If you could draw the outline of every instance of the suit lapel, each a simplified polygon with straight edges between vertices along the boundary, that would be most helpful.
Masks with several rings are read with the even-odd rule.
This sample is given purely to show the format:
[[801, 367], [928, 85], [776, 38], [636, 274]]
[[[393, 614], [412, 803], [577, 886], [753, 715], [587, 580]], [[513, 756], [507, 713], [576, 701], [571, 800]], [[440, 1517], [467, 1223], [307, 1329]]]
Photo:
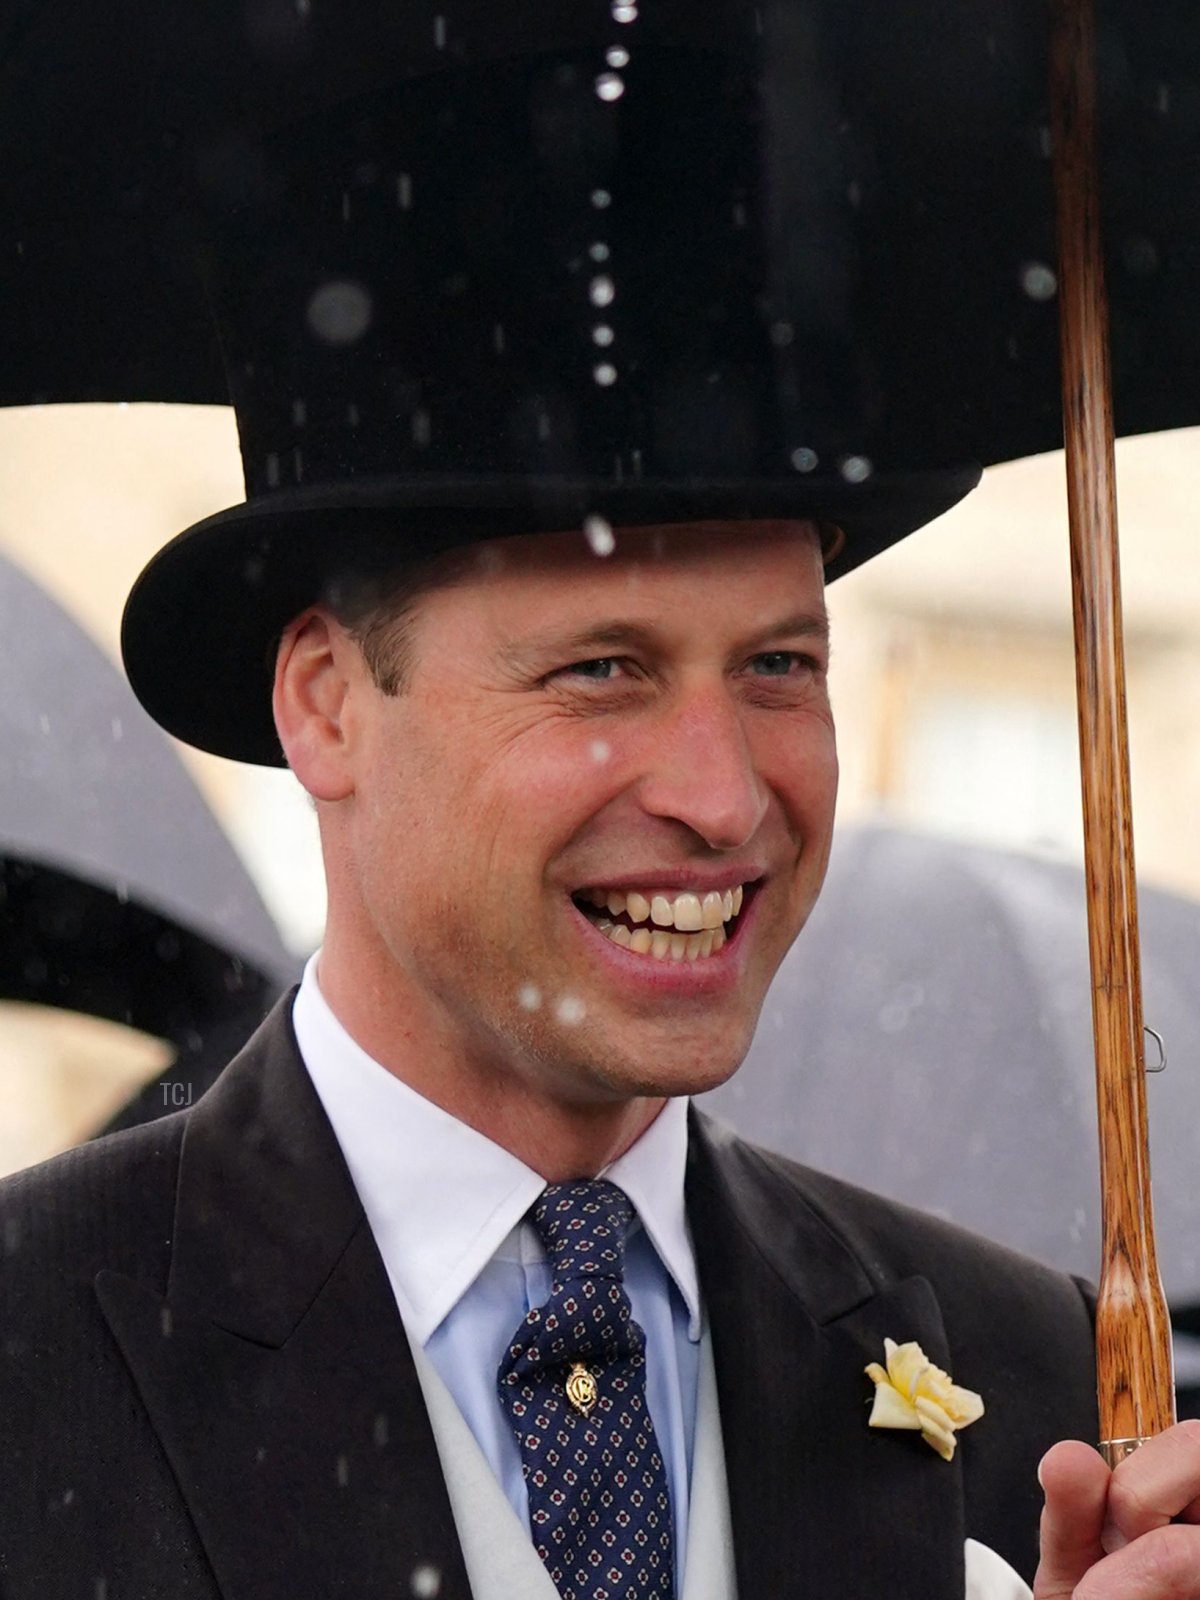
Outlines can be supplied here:
[[872, 1388], [863, 1367], [882, 1358], [884, 1337], [918, 1340], [935, 1363], [949, 1364], [940, 1312], [927, 1281], [915, 1277], [878, 1290], [830, 1226], [804, 1202], [802, 1190], [703, 1117], [694, 1117], [688, 1178], [688, 1208], [713, 1338], [740, 1595], [746, 1596], [872, 1595], [902, 1591], [929, 1600], [960, 1600], [964, 1590], [964, 1519], [960, 1463], [945, 1464], [917, 1435], [876, 1432], [866, 1426]]
[[299, 1058], [290, 1029], [290, 995], [192, 1113], [182, 1145], [170, 1273], [165, 1293], [112, 1272], [99, 1274], [96, 1291], [179, 1484], [225, 1600], [293, 1600], [294, 1595], [352, 1592], [361, 1600], [417, 1592], [412, 1576], [422, 1566], [438, 1571], [441, 1600], [466, 1600], [469, 1590], [432, 1432], [390, 1284], [331, 1130]]

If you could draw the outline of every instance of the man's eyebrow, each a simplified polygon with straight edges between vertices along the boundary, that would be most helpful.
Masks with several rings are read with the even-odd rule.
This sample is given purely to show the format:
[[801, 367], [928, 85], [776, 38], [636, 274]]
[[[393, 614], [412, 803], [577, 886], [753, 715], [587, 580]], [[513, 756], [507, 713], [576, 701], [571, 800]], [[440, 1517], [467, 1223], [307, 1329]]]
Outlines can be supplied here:
[[[557, 633], [553, 629], [507, 644], [502, 651], [507, 660], [514, 661], [548, 650], [584, 657], [588, 651], [638, 648], [649, 649], [660, 641], [660, 633], [651, 625], [615, 619], [605, 620], [575, 632]], [[744, 648], [754, 650], [768, 641], [809, 637], [827, 646], [829, 639], [829, 619], [826, 613], [804, 612], [788, 616], [753, 632], [744, 642]]]

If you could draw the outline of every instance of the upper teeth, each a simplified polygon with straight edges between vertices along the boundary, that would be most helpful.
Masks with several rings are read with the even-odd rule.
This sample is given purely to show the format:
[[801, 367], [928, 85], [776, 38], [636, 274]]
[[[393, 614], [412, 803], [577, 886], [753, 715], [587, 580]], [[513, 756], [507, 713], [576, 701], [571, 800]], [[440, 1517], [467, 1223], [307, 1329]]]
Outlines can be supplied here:
[[647, 889], [643, 891], [615, 892], [588, 890], [583, 897], [595, 907], [616, 916], [624, 913], [633, 924], [651, 923], [662, 928], [672, 927], [684, 933], [720, 928], [740, 912], [743, 901], [743, 885], [723, 892], [711, 891], [702, 896], [697, 893]]

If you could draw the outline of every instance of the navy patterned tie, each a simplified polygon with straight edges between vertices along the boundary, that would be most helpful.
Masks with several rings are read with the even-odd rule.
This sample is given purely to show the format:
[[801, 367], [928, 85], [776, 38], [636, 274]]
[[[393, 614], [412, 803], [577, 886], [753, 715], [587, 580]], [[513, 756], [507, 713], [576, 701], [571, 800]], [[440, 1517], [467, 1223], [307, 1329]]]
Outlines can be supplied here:
[[531, 1311], [517, 1330], [498, 1372], [499, 1396], [521, 1449], [534, 1544], [563, 1600], [670, 1600], [674, 1593], [671, 1510], [665, 1468], [646, 1401], [644, 1332], [633, 1319], [623, 1280], [624, 1239], [634, 1208], [620, 1188], [601, 1179], [549, 1185], [534, 1208], [533, 1219], [549, 1258], [553, 1283], [548, 1301]]

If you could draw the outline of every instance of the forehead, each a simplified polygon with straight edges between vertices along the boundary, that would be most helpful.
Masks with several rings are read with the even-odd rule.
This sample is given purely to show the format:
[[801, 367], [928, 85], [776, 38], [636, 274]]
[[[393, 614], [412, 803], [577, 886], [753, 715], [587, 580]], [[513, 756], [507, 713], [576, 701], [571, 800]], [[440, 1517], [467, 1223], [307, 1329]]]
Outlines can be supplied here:
[[758, 598], [776, 594], [779, 586], [819, 607], [824, 590], [819, 532], [813, 522], [704, 523], [626, 528], [601, 531], [522, 535], [484, 542], [454, 555], [452, 588], [466, 593], [474, 603], [500, 611], [551, 607], [556, 614], [620, 599], [645, 605], [678, 603], [681, 598], [696, 604], [740, 598], [752, 606]]

